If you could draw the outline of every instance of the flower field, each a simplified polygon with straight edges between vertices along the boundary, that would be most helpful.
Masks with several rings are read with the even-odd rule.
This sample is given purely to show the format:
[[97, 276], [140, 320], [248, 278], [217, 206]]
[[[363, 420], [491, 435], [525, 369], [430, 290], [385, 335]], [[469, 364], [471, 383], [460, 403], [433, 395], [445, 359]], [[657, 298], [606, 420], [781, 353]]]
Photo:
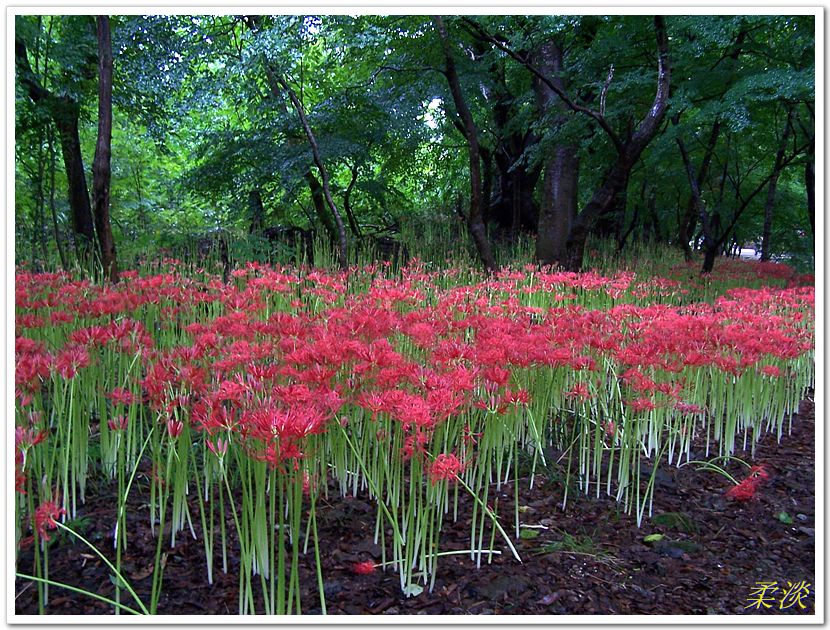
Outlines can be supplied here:
[[[301, 613], [299, 555], [317, 557], [319, 593], [324, 593], [316, 522], [328, 496], [361, 496], [375, 507], [375, 542], [383, 547], [380, 563], [354, 567], [356, 573], [379, 569], [396, 573], [407, 597], [432, 589], [442, 556], [463, 553], [475, 568], [495, 552], [517, 557], [521, 522], [518, 500], [506, 513], [494, 498], [502, 486], [533, 487], [552, 452], [572, 464], [566, 485], [594, 495], [609, 494], [640, 522], [649, 514], [658, 468], [689, 463], [692, 439], [704, 439], [712, 462], [752, 445], [766, 432], [786, 440], [787, 420], [814, 382], [815, 288], [789, 283], [790, 270], [776, 263], [723, 260], [713, 278], [701, 279], [690, 266], [667, 267], [661, 276], [632, 271], [571, 273], [524, 267], [486, 276], [464, 266], [435, 271], [416, 261], [394, 276], [383, 266], [356, 267], [344, 273], [251, 264], [234, 271], [226, 285], [220, 275], [169, 260], [124, 273], [119, 285], [102, 287], [64, 274], [33, 274], [19, 268], [15, 284], [15, 519], [17, 549], [34, 548], [35, 582], [44, 606], [49, 598], [49, 537], [75, 519], [90, 483], [111, 483], [117, 505], [112, 566], [116, 611], [154, 613], [164, 586], [165, 550], [200, 530], [208, 579], [227, 569], [231, 530], [239, 544], [239, 614], [254, 613], [256, 599], [270, 614]], [[119, 564], [131, 541], [125, 511], [130, 493], [144, 494], [151, 528], [159, 534], [150, 602], [133, 598]], [[441, 532], [456, 519], [461, 496], [473, 498], [468, 550], [442, 551]]]

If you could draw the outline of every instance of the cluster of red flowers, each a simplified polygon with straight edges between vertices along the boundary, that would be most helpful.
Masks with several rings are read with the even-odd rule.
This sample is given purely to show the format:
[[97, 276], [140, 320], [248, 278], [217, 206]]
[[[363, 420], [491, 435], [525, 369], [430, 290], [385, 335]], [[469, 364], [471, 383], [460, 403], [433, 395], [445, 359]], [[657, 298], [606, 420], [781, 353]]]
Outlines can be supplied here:
[[[143, 277], [127, 272], [118, 286], [101, 287], [60, 274], [16, 275], [16, 395], [21, 413], [50, 381], [76, 378], [109, 351], [130, 357], [128, 380], [105, 394], [118, 410], [144, 403], [155, 411], [171, 439], [179, 437], [185, 423], [219, 440], [206, 440], [212, 453], [229, 442], [242, 443], [248, 453], [277, 467], [305, 456], [305, 438], [324, 432], [345, 404], [375, 420], [381, 415], [397, 423], [404, 457], [426, 456], [434, 432], [449, 418], [480, 408], [491, 414], [510, 414], [533, 401], [531, 373], [549, 370], [569, 373], [567, 390], [555, 393], [555, 401], [586, 401], [600, 394], [599, 376], [614, 368], [633, 413], [662, 405], [682, 413], [701, 410], [685, 398], [688, 371], [703, 367], [735, 375], [752, 368], [770, 379], [783, 373], [777, 366], [813, 350], [813, 332], [804, 314], [814, 308], [814, 290], [801, 288], [735, 291], [711, 305], [628, 304], [649, 286], [629, 271], [607, 278], [595, 273], [576, 274], [532, 269], [508, 270], [474, 284], [445, 288], [446, 274], [428, 273], [416, 263], [395, 280], [380, 277], [375, 268], [340, 273], [298, 272], [253, 265], [237, 270], [227, 286], [216, 279], [203, 283], [172, 272]], [[462, 466], [454, 455], [438, 455], [429, 467], [433, 481], [455, 478]], [[676, 296], [684, 291], [675, 281], [655, 279], [650, 287], [654, 294]], [[586, 294], [605, 296], [606, 309], [586, 308], [577, 302]], [[18, 460], [35, 440], [22, 434], [15, 453]], [[114, 431], [127, 427], [124, 416], [110, 423]], [[348, 287], [363, 283], [365, 291], [349, 291]]]

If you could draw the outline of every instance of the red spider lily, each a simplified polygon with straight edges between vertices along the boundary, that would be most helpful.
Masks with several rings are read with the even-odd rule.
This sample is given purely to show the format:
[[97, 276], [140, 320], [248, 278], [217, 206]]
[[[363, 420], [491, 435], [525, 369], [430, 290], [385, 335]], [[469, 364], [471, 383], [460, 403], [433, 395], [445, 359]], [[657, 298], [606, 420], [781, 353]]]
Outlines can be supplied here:
[[52, 326], [56, 326], [65, 323], [70, 323], [74, 321], [74, 316], [70, 313], [62, 311], [53, 311], [50, 316], [50, 322]]
[[429, 469], [429, 476], [432, 481], [433, 487], [443, 480], [456, 481], [458, 477], [458, 473], [463, 471], [464, 467], [463, 465], [454, 454], [438, 454]]
[[639, 398], [631, 401], [625, 400], [623, 401], [625, 405], [632, 409], [635, 413], [638, 412], [649, 411], [655, 409], [656, 407], [655, 403], [651, 399], [647, 398]]
[[38, 431], [32, 428], [15, 427], [15, 448], [19, 451], [24, 453], [34, 446], [45, 441], [48, 436], [48, 432], [44, 430]]
[[226, 455], [229, 442], [228, 440], [223, 440], [220, 436], [214, 444], [211, 440], [206, 441], [207, 446], [210, 451], [219, 458], [222, 459]]
[[183, 430], [183, 423], [177, 419], [172, 417], [167, 420], [167, 428], [168, 434], [172, 440], [176, 440], [181, 434]]
[[772, 365], [768, 365], [763, 367], [759, 370], [763, 375], [771, 377], [776, 378], [781, 376], [781, 372], [779, 368]]
[[234, 431], [238, 425], [237, 412], [226, 408], [219, 403], [214, 404], [209, 407], [202, 401], [197, 401], [193, 406], [191, 413], [192, 421], [197, 428], [201, 430], [205, 430], [210, 435], [219, 430], [230, 432]]
[[129, 417], [126, 415], [122, 415], [110, 418], [108, 421], [108, 425], [110, 429], [114, 432], [118, 432], [126, 430], [128, 426], [129, 422]]
[[705, 412], [705, 410], [693, 404], [681, 402], [676, 402], [673, 407], [676, 410], [682, 414], [701, 414]]
[[575, 399], [579, 398], [583, 402], [594, 396], [589, 392], [587, 383], [581, 382], [576, 382], [570, 390], [564, 393], [565, 396], [569, 398]]
[[406, 437], [401, 451], [401, 455], [404, 460], [407, 461], [417, 454], [419, 456], [423, 456], [425, 452], [425, 447], [430, 438], [429, 432], [421, 431], [416, 425], [414, 434]]
[[466, 424], [465, 424], [462, 431], [462, 439], [466, 444], [470, 444], [474, 445], [477, 444], [478, 440], [483, 436], [483, 432], [476, 433], [472, 432], [472, 429]]
[[220, 383], [219, 390], [214, 394], [214, 398], [218, 401], [230, 401], [238, 403], [241, 402], [242, 397], [247, 391], [246, 386], [236, 381], [227, 381], [227, 380]]
[[517, 406], [526, 406], [530, 404], [531, 400], [530, 392], [525, 389], [519, 389], [517, 390], [506, 390], [504, 394], [504, 399], [509, 403]]
[[114, 403], [129, 406], [133, 405], [135, 401], [131, 391], [123, 388], [116, 387], [111, 392], [105, 395]]
[[474, 402], [474, 406], [492, 413], [500, 415], [504, 415], [508, 412], [511, 402], [508, 398], [504, 398], [500, 395], [491, 394], [488, 399], [479, 399]]
[[749, 476], [737, 485], [729, 489], [725, 494], [726, 497], [732, 499], [740, 501], [748, 501], [753, 498], [758, 487], [769, 479], [769, 474], [766, 470], [763, 465], [751, 467]]
[[35, 522], [36, 530], [41, 539], [45, 542], [51, 540], [46, 529], [54, 529], [58, 527], [54, 520], [67, 513], [64, 509], [58, 507], [54, 501], [46, 501], [39, 506], [35, 511]]
[[15, 325], [16, 333], [19, 333], [27, 329], [42, 328], [45, 324], [43, 319], [33, 314], [24, 314], [15, 317]]
[[366, 575], [372, 573], [376, 569], [375, 565], [371, 562], [359, 562], [361, 563], [356, 563], [351, 566], [351, 571], [359, 575]]
[[72, 344], [65, 346], [55, 362], [55, 369], [63, 379], [70, 379], [76, 376], [78, 368], [88, 367], [91, 364], [87, 348]]
[[41, 387], [45, 379], [48, 378], [53, 368], [54, 359], [52, 355], [40, 349], [35, 351], [20, 353], [16, 351], [15, 385], [24, 391], [33, 393], [38, 391]]
[[489, 381], [499, 386], [507, 386], [509, 382], [511, 374], [509, 370], [504, 369], [497, 366], [492, 366], [482, 372], [482, 376]]

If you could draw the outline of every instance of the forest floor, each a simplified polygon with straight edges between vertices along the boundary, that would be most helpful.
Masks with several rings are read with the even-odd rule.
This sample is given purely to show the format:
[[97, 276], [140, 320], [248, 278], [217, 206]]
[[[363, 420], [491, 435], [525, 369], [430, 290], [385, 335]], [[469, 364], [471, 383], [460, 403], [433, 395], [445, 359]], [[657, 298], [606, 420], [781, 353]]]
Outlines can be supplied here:
[[[433, 591], [407, 598], [401, 591], [398, 575], [391, 570], [359, 575], [351, 570], [356, 562], [380, 562], [380, 548], [374, 544], [374, 506], [359, 498], [331, 499], [318, 503], [318, 527], [328, 615], [446, 615], [469, 614], [526, 615], [745, 615], [814, 615], [816, 574], [815, 531], [815, 421], [813, 404], [808, 398], [792, 418], [792, 433], [778, 440], [767, 433], [756, 446], [755, 457], [740, 450], [734, 454], [745, 461], [763, 465], [771, 476], [749, 502], [732, 501], [723, 495], [731, 485], [723, 475], [691, 466], [663, 468], [657, 475], [652, 517], [644, 516], [641, 528], [611, 497], [576, 494], [563, 511], [562, 467], [551, 466], [549, 480], [537, 476], [535, 488], [527, 490], [527, 479], [521, 482], [520, 502], [522, 523], [547, 527], [532, 529], [538, 536], [515, 543], [522, 562], [516, 561], [498, 536], [494, 548], [503, 552], [477, 568], [467, 553], [441, 557]], [[158, 615], [234, 615], [238, 610], [238, 558], [230, 556], [228, 574], [221, 572], [221, 553], [216, 551], [214, 584], [207, 583], [203, 543], [181, 533], [168, 553]], [[52, 580], [113, 597], [114, 587], [107, 567], [81, 544], [56, 535], [49, 556], [49, 573]], [[136, 495], [130, 510], [128, 549], [122, 563], [127, 577], [145, 603], [149, 602], [156, 540], [150, 532], [146, 500]], [[86, 532], [107, 555], [112, 555], [113, 500], [107, 487], [90, 488], [81, 513]], [[112, 607], [90, 597], [52, 586], [45, 612], [52, 615], [112, 614]], [[469, 547], [470, 501], [462, 502], [457, 523], [446, 520], [441, 550], [462, 550]], [[313, 553], [300, 557], [303, 614], [321, 613]], [[37, 588], [32, 582], [16, 580], [15, 612], [19, 615], [37, 615]], [[511, 487], [501, 487], [499, 508], [507, 529], [513, 509]], [[20, 552], [18, 572], [32, 572], [32, 546]], [[777, 591], [769, 590], [763, 606], [756, 595], [760, 583], [776, 583]], [[746, 476], [747, 469], [733, 463], [727, 469], [740, 480]], [[789, 585], [805, 586], [796, 597], [786, 598]], [[692, 459], [707, 459], [701, 444], [695, 445]], [[664, 534], [661, 540], [646, 542], [652, 534]], [[197, 535], [198, 507], [192, 507]]]

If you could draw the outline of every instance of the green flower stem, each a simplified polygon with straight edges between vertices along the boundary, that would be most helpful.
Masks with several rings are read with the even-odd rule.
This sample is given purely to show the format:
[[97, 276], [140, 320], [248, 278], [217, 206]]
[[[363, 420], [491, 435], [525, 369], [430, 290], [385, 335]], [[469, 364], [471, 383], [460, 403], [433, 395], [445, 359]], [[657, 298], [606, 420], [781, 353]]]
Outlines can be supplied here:
[[[116, 607], [117, 609], [126, 611], [136, 615], [150, 615], [146, 610], [139, 611], [120, 603], [92, 592], [81, 589], [73, 586], [34, 576], [32, 576], [16, 572], [15, 575], [18, 578], [34, 581], [39, 584], [56, 586], [62, 588], [84, 595], [94, 598]], [[44, 614], [42, 611], [40, 614]]]
[[[116, 581], [123, 583], [125, 588], [135, 600], [141, 610], [141, 614], [148, 615], [150, 613], [127, 580], [125, 580], [110, 560], [85, 538], [81, 535], [59, 522], [55, 521], [55, 525], [60, 529], [67, 533], [72, 535], [82, 541], [88, 547], [103, 561], [116, 577]], [[87, 594], [94, 597], [102, 598], [92, 593], [74, 588], [62, 584], [59, 586]], [[127, 608], [116, 602], [110, 602], [120, 607]]]

